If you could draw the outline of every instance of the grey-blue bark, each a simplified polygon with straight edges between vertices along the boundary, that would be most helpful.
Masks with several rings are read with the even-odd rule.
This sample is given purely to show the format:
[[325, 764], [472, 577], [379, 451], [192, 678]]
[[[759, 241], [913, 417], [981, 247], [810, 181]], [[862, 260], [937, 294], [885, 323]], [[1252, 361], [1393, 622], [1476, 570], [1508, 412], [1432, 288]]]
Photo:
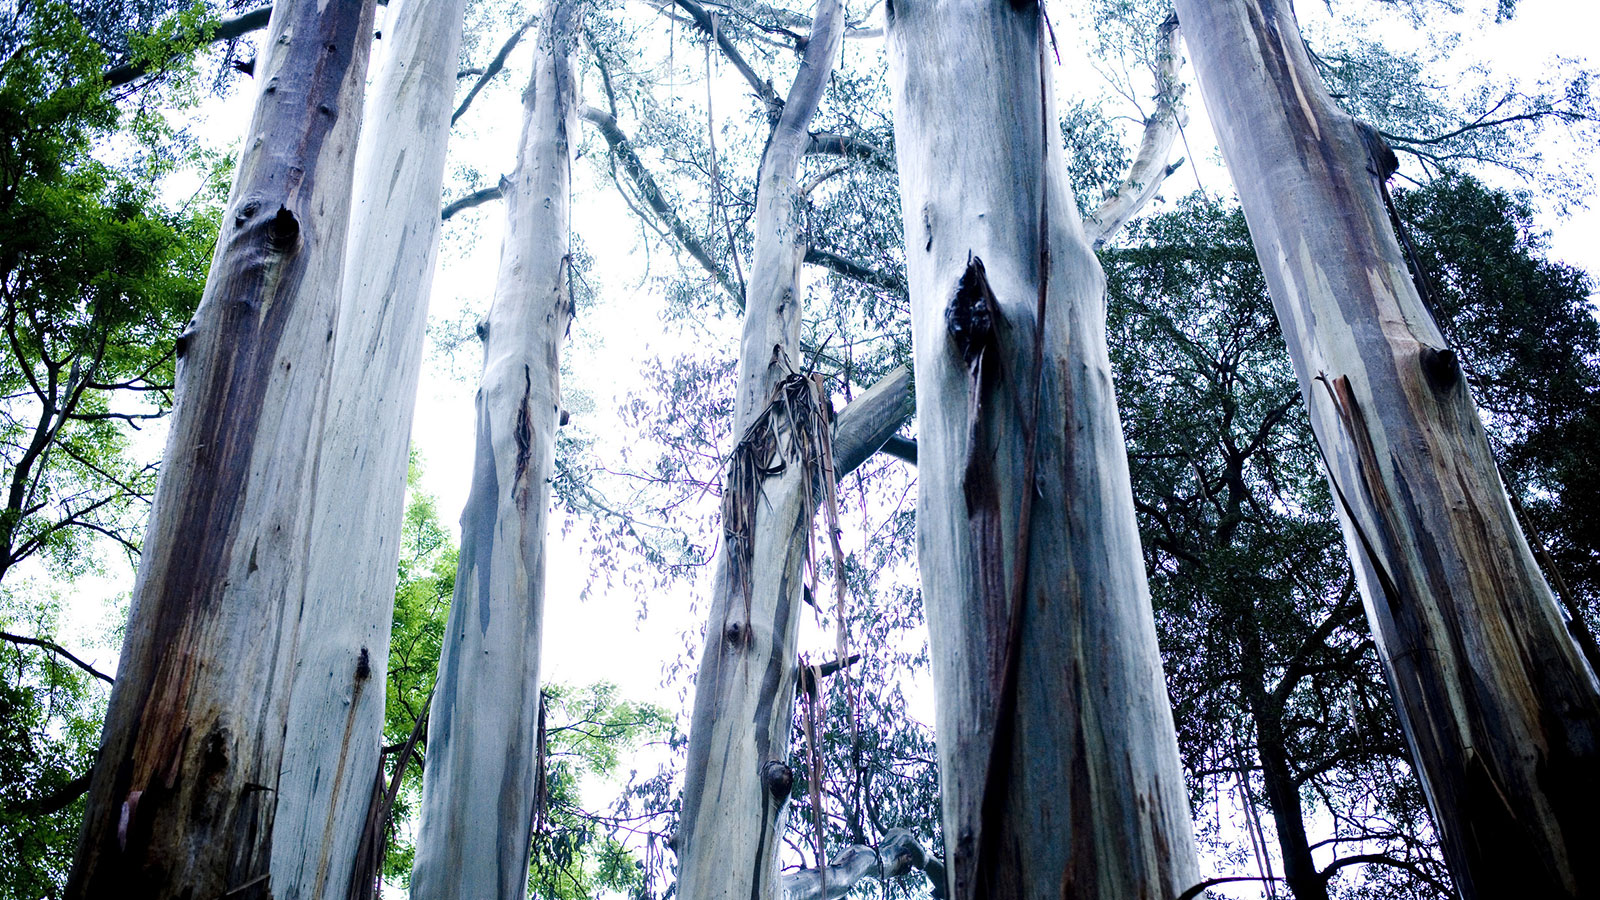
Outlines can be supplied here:
[[572, 140], [576, 128], [577, 86], [570, 62], [577, 2], [552, 0], [540, 16], [530, 83], [523, 96], [524, 120], [516, 167], [504, 182], [507, 221], [494, 300], [483, 326], [484, 366], [478, 396], [473, 480], [461, 521], [462, 535], [457, 576], [431, 709], [412, 895], [416, 900], [521, 900], [526, 888], [534, 804], [541, 631], [546, 558], [545, 547], [554, 438], [560, 415], [559, 356], [573, 311], [570, 289], [569, 219]]
[[305, 606], [278, 796], [272, 887], [277, 900], [313, 900], [340, 896], [351, 885], [380, 757], [388, 657], [412, 419], [440, 224], [438, 209], [462, 28], [464, 0], [397, 0], [390, 4], [356, 161], [353, 209], [320, 458]]
[[1075, 211], [1059, 146], [1039, 4], [895, 0], [887, 26], [911, 299], [918, 416], [918, 557], [934, 667], [943, 816], [953, 898], [1172, 898], [1195, 883], [1195, 852], [1135, 521], [1124, 446], [1105, 345], [1104, 279]]

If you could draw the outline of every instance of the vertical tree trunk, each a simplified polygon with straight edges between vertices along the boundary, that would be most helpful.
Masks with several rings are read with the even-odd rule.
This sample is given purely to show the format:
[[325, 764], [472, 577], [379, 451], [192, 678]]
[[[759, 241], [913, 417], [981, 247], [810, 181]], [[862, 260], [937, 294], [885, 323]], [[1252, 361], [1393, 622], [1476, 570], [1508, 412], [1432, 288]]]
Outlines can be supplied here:
[[379, 46], [385, 48], [359, 144], [351, 225], [314, 509], [306, 598], [278, 797], [272, 883], [279, 900], [318, 900], [339, 895], [349, 886], [381, 747], [387, 663], [411, 426], [440, 221], [439, 206], [462, 29], [464, 0], [395, 0]]
[[1288, 4], [1280, 0], [1178, 0], [1206, 104], [1239, 193], [1329, 472], [1368, 615], [1457, 888], [1467, 898], [1526, 896], [1574, 898], [1600, 896], [1600, 856], [1594, 852], [1590, 820], [1600, 801], [1600, 688], [1574, 645], [1512, 514], [1480, 423], [1455, 358], [1412, 280], [1390, 224], [1381, 187], [1396, 163], [1373, 133], [1335, 107], [1315, 73]]
[[1196, 881], [1191, 827], [1139, 545], [1124, 447], [1104, 339], [1104, 283], [1069, 194], [1042, 48], [1043, 21], [1039, 4], [896, 0], [887, 24], [911, 295], [919, 425], [919, 565], [932, 642], [945, 830], [954, 898], [1176, 898]]
[[[724, 540], [716, 564], [709, 621], [697, 676], [680, 827], [675, 837], [679, 896], [699, 900], [776, 900], [780, 889], [777, 851], [791, 779], [786, 764], [797, 668], [798, 609], [808, 524], [816, 508], [807, 498], [813, 473], [804, 465], [787, 465], [781, 473], [742, 484], [731, 476], [724, 495], [754, 511], [739, 540]], [[765, 148], [757, 184], [754, 256], [746, 298], [733, 433], [744, 438], [761, 417], [781, 379], [803, 366], [798, 357], [803, 298], [798, 281], [806, 243], [799, 218], [798, 168], [809, 142], [808, 126], [817, 109], [842, 40], [844, 17], [839, 0], [819, 0], [801, 66]], [[787, 459], [794, 435], [773, 435]], [[734, 523], [723, 521], [726, 534]]]
[[277, 788], [318, 482], [318, 460], [340, 291], [354, 158], [372, 27], [373, 3], [282, 0], [275, 10], [257, 83], [262, 87], [201, 305], [176, 350], [182, 363], [177, 400], [77, 859], [68, 886], [69, 897], [267, 897]]
[[431, 710], [412, 896], [418, 900], [466, 898], [521, 900], [526, 889], [532, 822], [549, 481], [560, 411], [559, 355], [573, 312], [570, 285], [569, 220], [572, 137], [576, 127], [577, 87], [570, 61], [578, 5], [572, 0], [551, 0], [541, 15], [530, 82], [523, 96], [524, 121], [515, 170], [502, 183], [506, 206], [506, 227], [495, 297], [481, 331], [485, 362], [477, 399], [476, 449], [472, 485], [463, 515], [459, 565]]

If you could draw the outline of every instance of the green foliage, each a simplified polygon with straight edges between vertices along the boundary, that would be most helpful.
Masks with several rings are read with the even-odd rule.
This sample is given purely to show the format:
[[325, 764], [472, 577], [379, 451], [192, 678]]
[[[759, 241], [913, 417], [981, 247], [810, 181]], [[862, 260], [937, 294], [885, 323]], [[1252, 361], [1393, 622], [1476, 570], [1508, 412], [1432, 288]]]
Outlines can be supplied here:
[[[1510, 172], [1559, 210], [1590, 191], [1594, 178], [1586, 166], [1575, 164], [1562, 150], [1590, 149], [1600, 137], [1600, 113], [1592, 91], [1597, 72], [1587, 61], [1551, 58], [1537, 80], [1518, 79], [1497, 71], [1492, 64], [1458, 58], [1459, 35], [1435, 15], [1421, 15], [1427, 3], [1412, 0], [1413, 25], [1428, 34], [1429, 54], [1398, 52], [1384, 33], [1372, 34], [1365, 15], [1348, 16], [1335, 34], [1308, 33], [1314, 61], [1332, 95], [1347, 112], [1374, 126], [1400, 154], [1406, 174], [1425, 184], [1446, 169], [1466, 166]], [[1502, 5], [1500, 19], [1509, 18], [1509, 4]]]
[[[1262, 819], [1300, 820], [1308, 830], [1331, 828], [1339, 853], [1315, 857], [1325, 869], [1360, 851], [1391, 863], [1338, 869], [1333, 896], [1408, 897], [1449, 893], [1424, 805], [1359, 606], [1315, 447], [1242, 214], [1231, 206], [1190, 198], [1175, 211], [1134, 226], [1125, 249], [1107, 252], [1110, 342], [1129, 445], [1130, 467], [1183, 757], [1205, 840], [1223, 854], [1240, 826], [1223, 812], [1239, 783]], [[1395, 197], [1436, 315], [1459, 353], [1506, 470], [1592, 618], [1600, 589], [1596, 530], [1584, 513], [1600, 500], [1590, 450], [1600, 439], [1600, 330], [1584, 273], [1545, 260], [1526, 202], [1457, 174]], [[1275, 769], [1288, 777], [1288, 796], [1268, 791]]]
[[[25, 47], [0, 64], [0, 324], [7, 343], [0, 365], [0, 441], [8, 472], [8, 492], [0, 518], [0, 576], [23, 559], [37, 555], [68, 576], [84, 571], [86, 542], [95, 534], [108, 535], [135, 549], [143, 499], [153, 487], [154, 468], [131, 457], [126, 428], [166, 414], [173, 377], [173, 341], [200, 298], [214, 236], [220, 172], [182, 210], [167, 210], [158, 202], [155, 178], [172, 168], [121, 170], [95, 156], [98, 146], [119, 136], [125, 119], [98, 83], [104, 57], [63, 7], [40, 7]], [[159, 142], [160, 129], [145, 122], [138, 143]]]
[[[31, 559], [58, 587], [98, 568], [94, 542], [108, 537], [135, 555], [156, 470], [131, 441], [131, 428], [167, 413], [174, 374], [173, 343], [201, 296], [214, 237], [223, 172], [210, 171], [200, 191], [178, 210], [161, 203], [157, 180], [201, 159], [166, 126], [162, 104], [150, 95], [131, 113], [105, 92], [101, 74], [108, 60], [100, 42], [64, 4], [31, 6], [25, 27], [0, 65], [0, 435], [5, 480], [0, 489], [0, 624], [25, 638], [49, 640], [55, 632], [58, 602], [20, 587], [17, 566]], [[84, 777], [91, 763], [103, 713], [105, 686], [45, 648], [7, 642], [0, 692], [0, 898], [54, 896], [60, 890], [76, 839]], [[133, 36], [138, 52], [156, 52], [169, 38]]]
[[[1235, 208], [1193, 197], [1132, 229], [1125, 249], [1107, 253], [1110, 345], [1129, 446], [1129, 464], [1178, 734], [1203, 841], [1222, 856], [1236, 845], [1240, 824], [1224, 813], [1238, 790], [1251, 799], [1249, 815], [1284, 821], [1300, 821], [1305, 829], [1328, 828], [1340, 858], [1363, 851], [1417, 869], [1436, 882], [1445, 877], [1360, 607], [1298, 390], [1242, 214]], [[1345, 868], [1332, 885], [1336, 897], [1376, 890], [1374, 876]], [[1397, 896], [1433, 896], [1433, 883], [1423, 878], [1400, 878]]]
[[[450, 535], [439, 519], [435, 499], [420, 489], [420, 465], [414, 454], [408, 474], [408, 499], [402, 525], [401, 546], [387, 674], [384, 737], [385, 746], [397, 749], [404, 745], [426, 709], [434, 683], [455, 580], [458, 554]], [[392, 827], [413, 817], [420, 799], [421, 769], [407, 762], [393, 813], [382, 875], [386, 881], [408, 884], [414, 849], [405, 830]], [[425, 734], [418, 746], [419, 752], [425, 751]]]
[[[0, 642], [0, 797], [0, 900], [27, 900], [58, 896], [76, 847], [87, 775], [95, 757], [108, 686], [45, 649]], [[33, 636], [54, 634], [59, 620], [59, 598], [29, 596], [26, 591], [0, 590], [0, 630]]]
[[543, 692], [547, 739], [545, 812], [534, 838], [528, 889], [533, 896], [565, 900], [586, 900], [606, 890], [638, 897], [644, 890], [645, 875], [641, 862], [622, 844], [621, 832], [633, 831], [627, 819], [587, 810], [580, 794], [585, 784], [619, 781], [622, 758], [648, 743], [667, 742], [673, 734], [673, 717], [659, 706], [621, 700], [615, 686], [604, 682], [577, 688], [551, 684]]

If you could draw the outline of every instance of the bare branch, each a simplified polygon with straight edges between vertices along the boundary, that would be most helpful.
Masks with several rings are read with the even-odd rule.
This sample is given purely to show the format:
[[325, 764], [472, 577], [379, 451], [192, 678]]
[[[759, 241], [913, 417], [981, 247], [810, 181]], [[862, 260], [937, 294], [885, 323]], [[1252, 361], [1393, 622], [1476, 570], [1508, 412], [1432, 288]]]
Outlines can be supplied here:
[[92, 421], [117, 420], [124, 421], [138, 431], [139, 427], [136, 422], [164, 418], [168, 414], [167, 410], [153, 413], [136, 414], [120, 413], [74, 413], [64, 416], [63, 420]]
[[889, 438], [880, 449], [886, 454], [894, 457], [914, 466], [918, 463], [918, 445], [914, 439], [904, 438], [897, 435]]
[[496, 185], [475, 191], [446, 205], [441, 212], [441, 220], [446, 221], [462, 211], [479, 206], [491, 201], [501, 199], [505, 193], [500, 185]]
[[853, 135], [834, 133], [811, 133], [807, 154], [836, 156], [867, 161], [887, 172], [896, 172], [895, 161], [890, 153], [873, 143]]
[[784, 106], [784, 102], [778, 95], [770, 82], [761, 78], [750, 65], [728, 35], [721, 27], [718, 18], [695, 0], [675, 0], [676, 5], [689, 14], [695, 26], [714, 40], [721, 52], [750, 85], [768, 112], [769, 118], [776, 121]]
[[451, 117], [452, 126], [466, 111], [483, 87], [504, 68], [507, 59], [525, 33], [534, 24], [535, 19], [531, 17], [514, 30], [465, 96]]
[[897, 274], [878, 271], [862, 263], [810, 245], [804, 254], [804, 262], [826, 268], [843, 277], [886, 291], [902, 296], [907, 294], [908, 289], [903, 277]]
[[1382, 865], [1402, 870], [1430, 885], [1443, 896], [1453, 896], [1454, 893], [1449, 886], [1414, 862], [1382, 854], [1359, 854], [1335, 860], [1318, 874], [1326, 882], [1340, 869], [1353, 865], [1368, 864]]
[[811, 868], [783, 875], [782, 894], [788, 900], [833, 900], [846, 896], [858, 883], [867, 878], [896, 878], [914, 869], [923, 870], [933, 882], [933, 897], [938, 898], [946, 896], [942, 862], [929, 857], [909, 829], [897, 828], [886, 832], [877, 847], [855, 845], [838, 854], [837, 861], [823, 869]]
[[833, 451], [836, 477], [841, 479], [853, 471], [880, 449], [915, 412], [915, 401], [911, 372], [907, 366], [900, 366], [890, 372], [864, 393], [858, 396], [839, 413], [835, 426]]
[[114, 678], [98, 670], [60, 645], [51, 641], [9, 633], [4, 631], [0, 631], [0, 639], [18, 645], [33, 646], [41, 648], [64, 658], [87, 673], [104, 681], [109, 684], [114, 683]]
[[595, 107], [585, 106], [580, 113], [582, 118], [597, 128], [643, 200], [687, 253], [711, 275], [741, 310], [744, 304], [743, 294], [728, 272], [719, 264], [683, 221], [642, 161], [612, 115]]

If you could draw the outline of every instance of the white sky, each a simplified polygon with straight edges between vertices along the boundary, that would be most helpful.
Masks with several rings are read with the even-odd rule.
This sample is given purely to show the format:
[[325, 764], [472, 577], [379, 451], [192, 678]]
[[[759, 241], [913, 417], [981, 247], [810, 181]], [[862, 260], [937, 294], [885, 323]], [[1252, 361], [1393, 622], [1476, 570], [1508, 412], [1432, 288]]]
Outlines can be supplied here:
[[[627, 392], [641, 388], [640, 368], [650, 357], [682, 351], [686, 340], [661, 324], [662, 301], [638, 251], [638, 226], [609, 183], [598, 182], [587, 160], [575, 166], [574, 228], [597, 261], [590, 278], [602, 295], [599, 307], [583, 314], [566, 349], [576, 385], [591, 394], [595, 407], [589, 427], [614, 442], [627, 440], [611, 422]], [[682, 632], [699, 627], [688, 596], [651, 598], [648, 619], [639, 622], [637, 599], [628, 592], [598, 590], [579, 602], [589, 569], [579, 542], [558, 532], [552, 535], [546, 602], [544, 681], [582, 684], [603, 679], [617, 683], [625, 696], [679, 708], [678, 694], [661, 686], [662, 666], [683, 653]], [[413, 440], [424, 460], [424, 488], [437, 497], [442, 518], [451, 525], [465, 500], [471, 466], [476, 349], [466, 351], [467, 367], [453, 367], [430, 352], [419, 392]], [[1585, 0], [1522, 0], [1514, 22], [1469, 32], [1462, 49], [1466, 56], [1488, 59], [1494, 70], [1535, 81], [1551, 56], [1586, 57], [1600, 32], [1600, 4]], [[458, 321], [467, 310], [481, 316], [492, 293], [499, 251], [500, 207], [493, 205], [448, 225], [430, 311], [435, 322]], [[526, 69], [526, 47], [512, 58], [511, 71], [475, 102], [451, 144], [452, 163], [472, 166], [490, 183], [511, 165], [519, 119], [517, 97]], [[115, 668], [116, 648], [104, 645], [106, 597], [128, 590], [132, 572], [114, 562], [105, 577], [80, 584], [68, 599], [61, 641], [108, 672]], [[1174, 200], [1200, 183], [1213, 194], [1229, 188], [1198, 93], [1191, 83], [1187, 137], [1191, 158], [1164, 192]], [[1546, 215], [1539, 221], [1551, 231], [1552, 256], [1600, 274], [1600, 209], [1591, 204], [1562, 220]], [[251, 105], [238, 96], [208, 103], [197, 112], [197, 133], [221, 143], [236, 142], [247, 124]], [[1064, 46], [1057, 96], [1098, 93], [1099, 78]], [[1300, 12], [1309, 22], [1327, 17], [1319, 0], [1301, 0]], [[931, 722], [928, 692], [912, 691], [915, 716]], [[1592, 169], [1600, 159], [1600, 149], [1561, 147], [1558, 152], [1577, 154]], [[737, 86], [718, 98], [719, 116], [744, 99]], [[874, 53], [880, 42], [851, 41], [847, 53]], [[649, 261], [655, 273], [675, 264], [658, 253]], [[495, 36], [480, 44], [479, 54], [487, 57], [503, 38]], [[737, 343], [732, 326], [725, 329], [730, 354]], [[1408, 40], [1409, 29], [1395, 29], [1396, 40]], [[456, 197], [467, 188], [458, 183], [446, 193]], [[1058, 23], [1058, 34], [1067, 39], [1071, 29]], [[1249, 887], [1233, 895], [1252, 896]]]

